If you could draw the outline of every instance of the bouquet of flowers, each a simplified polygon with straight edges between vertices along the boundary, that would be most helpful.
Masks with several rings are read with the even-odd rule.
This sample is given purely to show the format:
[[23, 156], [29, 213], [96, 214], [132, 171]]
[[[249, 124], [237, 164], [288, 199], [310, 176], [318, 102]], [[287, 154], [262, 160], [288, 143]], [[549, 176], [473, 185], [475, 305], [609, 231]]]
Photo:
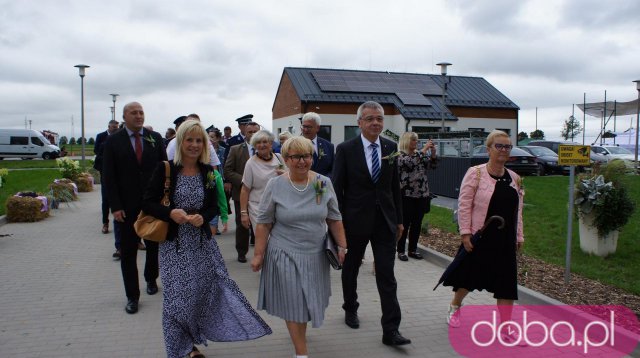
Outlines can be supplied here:
[[73, 180], [77, 178], [82, 172], [79, 162], [72, 160], [66, 157], [56, 159], [56, 163], [64, 178], [67, 178]]

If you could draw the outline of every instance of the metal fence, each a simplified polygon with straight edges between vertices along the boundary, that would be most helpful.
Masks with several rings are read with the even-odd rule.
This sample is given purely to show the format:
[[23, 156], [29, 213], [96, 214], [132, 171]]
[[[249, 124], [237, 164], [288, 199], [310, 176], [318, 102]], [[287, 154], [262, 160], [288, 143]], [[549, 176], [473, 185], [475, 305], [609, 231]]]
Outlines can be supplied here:
[[440, 157], [437, 168], [433, 170], [429, 170], [427, 173], [430, 191], [440, 196], [456, 198], [458, 197], [458, 191], [462, 180], [469, 167], [487, 162], [488, 158], [476, 158], [444, 157]]

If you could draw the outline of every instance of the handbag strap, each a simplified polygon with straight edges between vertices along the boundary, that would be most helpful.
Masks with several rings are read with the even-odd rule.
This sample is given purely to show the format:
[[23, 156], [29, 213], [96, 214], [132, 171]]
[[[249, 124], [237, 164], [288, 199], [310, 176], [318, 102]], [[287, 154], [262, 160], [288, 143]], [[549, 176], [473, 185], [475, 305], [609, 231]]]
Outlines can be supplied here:
[[164, 193], [162, 201], [161, 199], [161, 204], [167, 207], [171, 206], [170, 205], [170, 201], [169, 199], [170, 189], [171, 180], [170, 173], [170, 166], [168, 161], [164, 161], [165, 169], [165, 174]]

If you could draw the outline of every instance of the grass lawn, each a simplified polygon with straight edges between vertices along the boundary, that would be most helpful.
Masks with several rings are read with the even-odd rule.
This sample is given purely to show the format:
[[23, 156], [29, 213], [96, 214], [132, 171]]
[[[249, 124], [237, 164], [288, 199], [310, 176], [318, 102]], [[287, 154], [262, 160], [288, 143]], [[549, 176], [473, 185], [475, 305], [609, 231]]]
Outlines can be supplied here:
[[[25, 169], [36, 168], [40, 169], [45, 168], [57, 168], [56, 160], [52, 159], [50, 160], [4, 160], [0, 161], [0, 168], [15, 169]], [[93, 167], [93, 162], [92, 158], [90, 159], [85, 159], [85, 167]], [[81, 160], [79, 159], [76, 161], [81, 162]]]
[[6, 202], [8, 197], [11, 196], [20, 191], [32, 191], [41, 193], [45, 193], [49, 191], [48, 186], [55, 179], [60, 177], [60, 171], [56, 169], [43, 169], [41, 170], [10, 171], [2, 188], [0, 188], [0, 215], [6, 214]]
[[[526, 177], [524, 181], [525, 189], [525, 205], [523, 213], [525, 242], [524, 253], [551, 263], [564, 266], [566, 252], [569, 178], [562, 176], [552, 176], [550, 177]], [[577, 219], [573, 220], [571, 271], [607, 284], [619, 287], [640, 296], [640, 204], [627, 224], [620, 232], [616, 253], [603, 258], [583, 253], [579, 246], [579, 229]], [[456, 226], [451, 224], [452, 212], [446, 208], [433, 208], [428, 215], [431, 225], [452, 232], [456, 232]], [[635, 203], [640, 203], [640, 176], [628, 176], [627, 181], [630, 195]]]
[[[81, 145], [76, 144], [74, 145], [66, 145], [64, 146], [68, 156], [80, 156], [81, 154]], [[89, 156], [93, 157], [95, 155], [93, 150], [94, 148], [93, 144], [85, 144], [85, 157], [89, 157]]]

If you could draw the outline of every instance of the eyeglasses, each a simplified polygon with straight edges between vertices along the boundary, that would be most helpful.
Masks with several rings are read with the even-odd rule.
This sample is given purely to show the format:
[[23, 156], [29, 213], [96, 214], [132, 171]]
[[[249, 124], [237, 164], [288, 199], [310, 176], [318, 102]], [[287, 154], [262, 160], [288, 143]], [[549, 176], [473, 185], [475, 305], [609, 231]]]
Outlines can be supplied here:
[[495, 149], [500, 150], [506, 151], [510, 151], [513, 147], [513, 145], [507, 144], [503, 144], [498, 143], [494, 144]]
[[305, 154], [301, 155], [290, 155], [287, 157], [293, 161], [299, 162], [303, 159], [305, 160], [309, 160], [313, 157], [312, 156], [311, 154]]
[[315, 128], [313, 127], [315, 126], [307, 125], [301, 125], [301, 128], [307, 130]]

